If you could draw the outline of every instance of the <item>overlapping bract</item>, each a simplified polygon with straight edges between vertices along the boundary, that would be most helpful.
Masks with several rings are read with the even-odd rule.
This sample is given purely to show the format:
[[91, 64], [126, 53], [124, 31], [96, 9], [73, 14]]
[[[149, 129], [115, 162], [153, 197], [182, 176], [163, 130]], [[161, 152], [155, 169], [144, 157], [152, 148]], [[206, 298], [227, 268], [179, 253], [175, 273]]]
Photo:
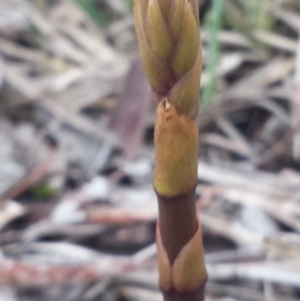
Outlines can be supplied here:
[[154, 139], [156, 147], [156, 154], [154, 174], [154, 186], [157, 192], [168, 197], [188, 192], [195, 187], [197, 180], [198, 145], [198, 125], [193, 119], [187, 118], [183, 115], [177, 114], [175, 107], [166, 100], [163, 100], [158, 104], [156, 118], [155, 135]]
[[156, 95], [158, 102], [163, 98], [167, 98], [169, 102], [173, 104], [177, 112], [182, 115], [193, 118], [197, 115], [199, 103], [198, 97], [200, 80], [200, 74], [202, 62], [202, 55], [200, 46], [198, 4], [198, 0], [135, 0], [134, 11], [136, 28], [142, 62], [152, 89]]
[[170, 262], [162, 241], [159, 229], [157, 228], [156, 240], [158, 252], [157, 251], [160, 288], [166, 291], [170, 291], [174, 289], [180, 291], [192, 291], [198, 289], [199, 285], [206, 282], [207, 274], [203, 258], [200, 254], [204, 254], [202, 242], [202, 234], [199, 220], [197, 220], [198, 226], [194, 236], [191, 239], [182, 249], [178, 255], [173, 265]]

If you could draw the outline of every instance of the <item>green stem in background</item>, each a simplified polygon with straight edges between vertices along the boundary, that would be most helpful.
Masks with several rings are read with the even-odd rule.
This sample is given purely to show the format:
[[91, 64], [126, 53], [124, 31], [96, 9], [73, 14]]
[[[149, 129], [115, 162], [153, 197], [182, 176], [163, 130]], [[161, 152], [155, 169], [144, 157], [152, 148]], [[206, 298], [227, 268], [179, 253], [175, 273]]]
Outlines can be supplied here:
[[222, 24], [223, 1], [217, 0], [213, 0], [211, 9], [208, 15], [206, 20], [205, 25], [208, 30], [209, 36], [208, 48], [207, 53], [207, 68], [206, 68], [208, 76], [208, 82], [203, 91], [202, 98], [204, 103], [208, 103], [212, 99], [215, 92], [215, 86], [217, 75], [217, 70], [219, 62], [220, 52], [220, 45], [218, 37], [218, 33], [220, 32]]
[[260, 30], [266, 31], [270, 31], [273, 27], [275, 22], [275, 18], [270, 12], [272, 0], [226, 0], [224, 3], [224, 13], [226, 25], [228, 25], [248, 38], [254, 46], [257, 46], [256, 49], [260, 49], [265, 55], [272, 50], [262, 42], [256, 40], [254, 33]]
[[245, 13], [245, 19], [249, 20], [249, 26], [251, 30], [256, 30], [254, 29], [263, 30], [267, 30], [271, 29], [273, 21], [273, 18], [270, 18], [270, 9], [271, 1], [269, 0], [254, 0], [250, 1], [246, 0], [239, 0], [239, 1], [244, 9]]
[[131, 10], [129, 11], [132, 11], [132, 7], [133, 7], [134, 0], [126, 0], [127, 7]]
[[107, 27], [110, 23], [111, 21], [107, 13], [99, 9], [98, 8], [92, 0], [73, 0], [90, 18], [92, 21], [96, 23], [99, 27], [103, 28]]

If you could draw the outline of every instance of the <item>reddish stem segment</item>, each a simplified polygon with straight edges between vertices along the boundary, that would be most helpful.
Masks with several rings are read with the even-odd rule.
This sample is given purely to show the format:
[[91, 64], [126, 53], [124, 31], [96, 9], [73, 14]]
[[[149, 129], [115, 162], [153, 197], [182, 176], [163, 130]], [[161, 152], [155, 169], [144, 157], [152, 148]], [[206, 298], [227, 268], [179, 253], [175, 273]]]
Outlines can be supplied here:
[[159, 209], [160, 232], [161, 234], [163, 244], [166, 250], [171, 264], [173, 264], [180, 251], [194, 235], [197, 230], [197, 224], [195, 200], [195, 187], [190, 192], [176, 196], [168, 197], [163, 196], [157, 193]]

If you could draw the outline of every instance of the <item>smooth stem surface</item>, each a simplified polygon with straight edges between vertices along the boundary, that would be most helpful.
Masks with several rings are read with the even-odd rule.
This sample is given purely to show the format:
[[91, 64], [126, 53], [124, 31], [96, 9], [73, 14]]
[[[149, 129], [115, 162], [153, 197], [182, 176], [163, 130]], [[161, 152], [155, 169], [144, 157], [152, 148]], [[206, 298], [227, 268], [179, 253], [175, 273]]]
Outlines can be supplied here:
[[197, 291], [182, 293], [174, 291], [168, 292], [163, 292], [164, 301], [204, 301], [205, 299], [204, 291], [205, 289], [205, 284], [202, 285]]
[[158, 199], [159, 211], [160, 229], [162, 240], [172, 265], [181, 250], [193, 236], [197, 229], [197, 222], [195, 210], [195, 189], [193, 188], [189, 193], [183, 194], [177, 196], [169, 197], [165, 197], [157, 194]]

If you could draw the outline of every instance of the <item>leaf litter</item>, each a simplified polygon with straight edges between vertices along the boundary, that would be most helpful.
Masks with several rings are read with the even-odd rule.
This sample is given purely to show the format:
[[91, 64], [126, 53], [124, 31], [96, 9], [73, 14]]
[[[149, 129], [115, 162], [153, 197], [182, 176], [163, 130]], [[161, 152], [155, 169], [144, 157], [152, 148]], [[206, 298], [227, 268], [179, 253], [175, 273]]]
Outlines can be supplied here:
[[[116, 0], [106, 1], [95, 0], [83, 8], [80, 3], [65, 0], [47, 1], [3, 0], [0, 4], [0, 215], [0, 300], [162, 300], [157, 284], [154, 237], [157, 214], [155, 195], [152, 188], [154, 107], [149, 89], [139, 65], [136, 41], [129, 1]], [[207, 300], [298, 300], [300, 295], [300, 172], [299, 84], [300, 56], [299, 49], [300, 9], [298, 1], [267, 1], [263, 12], [242, 0], [225, 0], [220, 29], [202, 28], [204, 66], [201, 93], [209, 86], [212, 71], [214, 80], [198, 118], [202, 142], [199, 156], [197, 202], [204, 232], [204, 242], [208, 272]], [[217, 49], [218, 63], [213, 71], [208, 63], [210, 48]], [[201, 18], [205, 18], [211, 8], [209, 1], [201, 0]], [[95, 22], [95, 14], [91, 15], [91, 8], [99, 10], [100, 22]]]

